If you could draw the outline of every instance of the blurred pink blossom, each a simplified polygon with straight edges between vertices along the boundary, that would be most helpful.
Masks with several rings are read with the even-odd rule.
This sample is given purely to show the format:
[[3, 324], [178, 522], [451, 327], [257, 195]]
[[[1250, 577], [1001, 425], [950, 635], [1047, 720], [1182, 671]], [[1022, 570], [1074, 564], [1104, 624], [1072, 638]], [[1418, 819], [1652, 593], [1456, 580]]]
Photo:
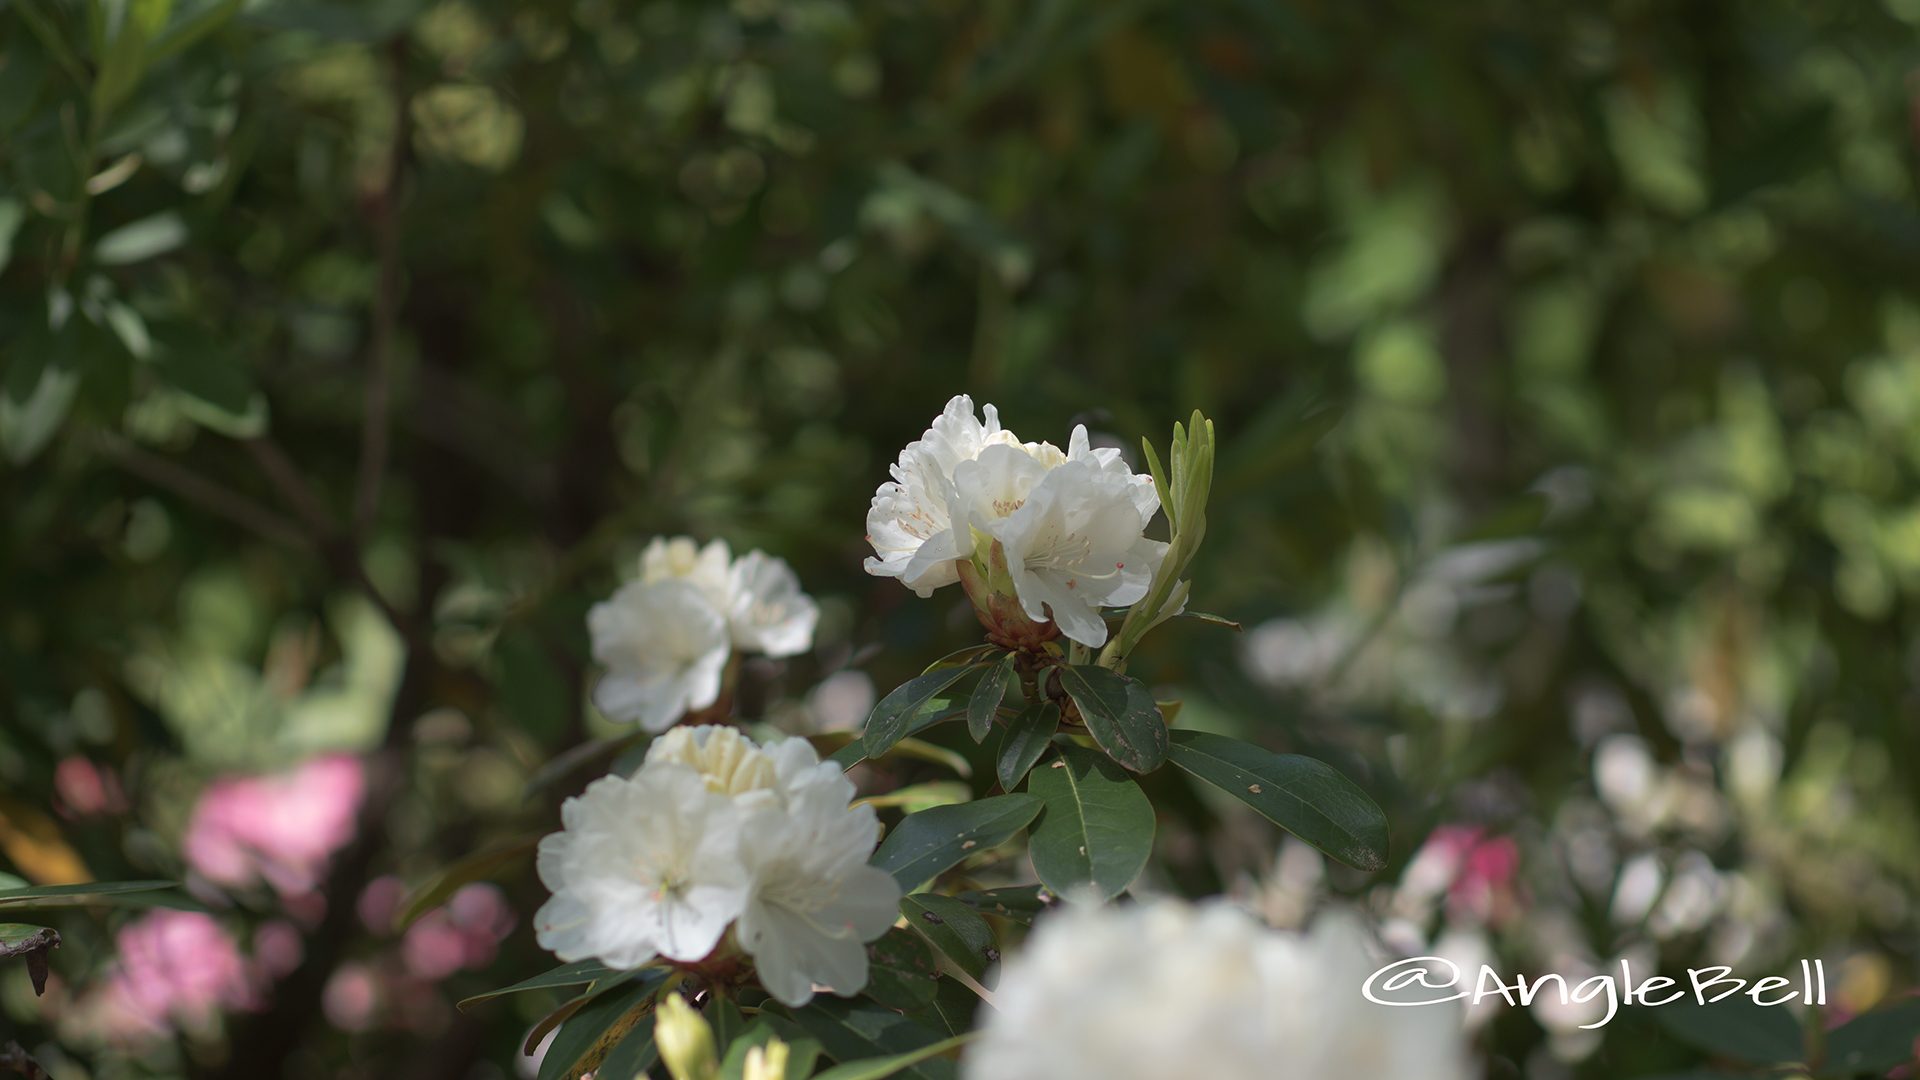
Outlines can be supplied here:
[[94, 1000], [94, 1024], [99, 1034], [131, 1042], [160, 1035], [172, 1028], [203, 1029], [223, 1010], [251, 1010], [260, 1006], [262, 981], [258, 972], [241, 955], [233, 939], [211, 916], [204, 913], [158, 909], [123, 927], [116, 936], [117, 962]]
[[1480, 826], [1452, 824], [1435, 828], [1416, 858], [1417, 862], [1429, 860], [1441, 868], [1447, 881], [1448, 910], [1456, 916], [1468, 916], [1481, 923], [1495, 922], [1514, 912], [1519, 902], [1517, 883], [1520, 860], [1519, 847], [1512, 837], [1490, 835]]
[[499, 942], [510, 933], [516, 921], [500, 890], [491, 884], [475, 883], [461, 887], [446, 905], [424, 915], [409, 928], [401, 944], [402, 958], [409, 974], [428, 981], [443, 978], [459, 970], [484, 968], [494, 960]]
[[392, 875], [383, 875], [369, 883], [359, 897], [356, 910], [363, 924], [370, 932], [383, 936], [392, 932], [395, 920], [406, 894], [406, 887], [399, 877]]
[[333, 973], [323, 992], [323, 1010], [332, 1026], [345, 1031], [363, 1031], [372, 1026], [379, 1000], [379, 980], [374, 970], [366, 964], [350, 962], [342, 965]]
[[276, 919], [261, 924], [255, 931], [253, 937], [253, 955], [260, 969], [269, 977], [280, 978], [298, 967], [304, 957], [304, 941], [300, 930], [292, 923], [284, 919]]
[[285, 899], [312, 895], [332, 853], [352, 839], [365, 781], [362, 763], [351, 755], [333, 754], [313, 758], [291, 771], [273, 775], [223, 778], [209, 785], [196, 805], [182, 846], [188, 863], [203, 877], [222, 886], [241, 887], [263, 879]]
[[125, 795], [114, 773], [93, 763], [85, 757], [75, 755], [64, 758], [56, 765], [53, 780], [59, 806], [70, 817], [85, 817], [124, 812], [127, 808]]

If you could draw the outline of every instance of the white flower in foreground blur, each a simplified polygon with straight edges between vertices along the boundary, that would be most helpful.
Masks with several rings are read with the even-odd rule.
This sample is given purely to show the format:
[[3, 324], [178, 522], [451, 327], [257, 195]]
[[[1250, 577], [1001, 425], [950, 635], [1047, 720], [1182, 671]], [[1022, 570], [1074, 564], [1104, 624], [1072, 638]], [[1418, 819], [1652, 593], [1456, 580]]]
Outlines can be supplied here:
[[637, 721], [648, 731], [662, 732], [691, 710], [706, 708], [718, 700], [731, 647], [726, 620], [693, 584], [680, 580], [629, 583], [589, 611], [588, 621], [595, 659], [608, 669], [592, 691], [595, 705], [612, 720]]
[[801, 591], [798, 578], [785, 561], [755, 550], [735, 561], [729, 573], [729, 605], [727, 612], [732, 640], [740, 648], [778, 658], [802, 654], [810, 647], [820, 612], [815, 602]]
[[593, 703], [613, 721], [638, 721], [647, 731], [662, 732], [688, 713], [715, 705], [729, 681], [728, 663], [735, 650], [788, 658], [810, 650], [819, 613], [816, 603], [802, 592], [797, 578], [786, 562], [756, 550], [734, 560], [723, 540], [697, 546], [690, 537], [655, 538], [642, 553], [640, 578], [590, 610], [588, 621], [595, 659], [608, 670], [594, 688]]
[[764, 988], [784, 1005], [799, 1006], [811, 999], [815, 983], [844, 994], [852, 994], [868, 982], [867, 942], [882, 936], [897, 918], [901, 892], [891, 875], [868, 864], [880, 832], [871, 806], [848, 806], [856, 791], [835, 763], [820, 761], [808, 741], [791, 738], [771, 750], [779, 776], [780, 806], [763, 808], [742, 831], [742, 853], [755, 881], [738, 927], [741, 944], [752, 957]]
[[984, 422], [975, 417], [971, 397], [960, 395], [953, 397], [921, 438], [905, 447], [890, 470], [893, 479], [880, 486], [871, 502], [867, 523], [867, 538], [877, 554], [864, 562], [868, 574], [898, 578], [922, 597], [930, 596], [934, 589], [959, 581], [952, 555], [915, 561], [928, 539], [939, 538], [949, 551], [952, 544], [949, 515], [954, 469], [961, 463], [976, 458], [987, 444], [1018, 442], [1000, 427], [996, 407], [984, 405]]
[[730, 797], [710, 790], [700, 774], [681, 764], [646, 765], [633, 777], [604, 776], [562, 805], [563, 831], [543, 837], [538, 849], [537, 872], [553, 895], [535, 915], [536, 941], [565, 961], [596, 959], [613, 968], [632, 969], [660, 956], [679, 961], [698, 961], [712, 952], [744, 904], [750, 882], [738, 855], [742, 810]]
[[1325, 917], [1306, 935], [1271, 930], [1223, 901], [1194, 906], [1175, 901], [1154, 901], [1127, 907], [1069, 907], [1041, 921], [1023, 953], [1006, 964], [983, 1033], [964, 1055], [967, 1080], [1154, 1080], [1182, 1076], [1227, 1080], [1351, 1080], [1374, 1077], [1420, 1077], [1424, 1080], [1464, 1080], [1468, 1073], [1460, 1011], [1449, 1006], [1390, 1008], [1371, 1004], [1360, 990], [1376, 967], [1360, 925], [1347, 916]]
[[889, 875], [868, 865], [879, 834], [873, 808], [849, 805], [856, 791], [834, 763], [822, 762], [806, 740], [791, 738], [765, 749], [730, 727], [704, 726], [677, 728], [655, 741], [633, 779], [603, 778], [563, 807], [565, 830], [542, 840], [538, 871], [555, 896], [535, 917], [539, 943], [568, 961], [592, 956], [614, 967], [633, 968], [659, 954], [678, 961], [701, 960], [719, 944], [728, 925], [738, 918], [736, 938], [771, 995], [789, 1005], [805, 1004], [818, 984], [850, 996], [866, 985], [868, 973], [865, 943], [883, 934], [896, 918], [901, 890]]
[[1132, 473], [1116, 448], [1092, 449], [1084, 426], [1075, 427], [1066, 453], [1050, 443], [1025, 443], [1000, 427], [994, 406], [985, 406], [986, 423], [974, 419], [970, 398], [956, 396], [922, 439], [905, 448], [892, 471], [895, 478], [877, 491], [868, 514], [868, 537], [877, 554], [865, 563], [869, 574], [898, 577], [922, 596], [960, 578], [959, 560], [984, 556], [975, 549], [980, 542], [998, 542], [1005, 553], [1013, 590], [1027, 619], [1053, 621], [1068, 638], [1090, 647], [1105, 644], [1107, 632], [1100, 608], [1128, 606], [1144, 598], [1167, 545], [1145, 538], [1144, 529], [1160, 507], [1151, 477]]

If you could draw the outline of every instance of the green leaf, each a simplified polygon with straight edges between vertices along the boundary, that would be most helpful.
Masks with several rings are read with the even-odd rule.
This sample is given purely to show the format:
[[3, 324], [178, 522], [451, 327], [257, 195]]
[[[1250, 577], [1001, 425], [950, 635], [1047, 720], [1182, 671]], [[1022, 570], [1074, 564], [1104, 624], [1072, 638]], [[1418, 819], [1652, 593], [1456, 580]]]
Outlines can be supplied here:
[[658, 1061], [658, 1052], [654, 1037], [655, 1016], [650, 1013], [639, 1018], [609, 1051], [594, 1072], [595, 1080], [646, 1080], [647, 1071]]
[[101, 265], [124, 265], [149, 259], [178, 248], [187, 239], [188, 230], [178, 214], [172, 211], [166, 211], [130, 223], [101, 236], [94, 246], [94, 260]]
[[1013, 674], [1016, 655], [1009, 652], [1002, 662], [989, 668], [976, 685], [968, 701], [967, 722], [969, 733], [976, 743], [983, 743], [991, 729]]
[[633, 978], [619, 981], [609, 988], [594, 995], [563, 1021], [541, 1063], [537, 1080], [558, 1080], [591, 1069], [646, 1018], [639, 1015], [640, 1010], [648, 1006], [665, 981], [667, 973], [663, 971], [646, 971]]
[[[889, 756], [910, 757], [944, 767], [964, 778], [972, 776], [972, 767], [966, 758], [951, 750], [914, 738], [901, 739], [889, 752]], [[867, 759], [862, 741], [857, 737], [826, 758], [845, 771]], [[929, 706], [911, 730], [917, 730], [946, 719], [954, 714], [950, 711]], [[942, 698], [935, 701], [934, 706], [942, 705], [947, 699]]]
[[724, 1049], [743, 1033], [747, 1025], [744, 1017], [736, 1003], [726, 996], [715, 995], [708, 998], [703, 1010], [703, 1018], [708, 1022], [717, 1048]]
[[958, 805], [932, 808], [906, 817], [889, 832], [870, 861], [891, 874], [903, 889], [910, 889], [938, 875], [968, 857], [1003, 843], [1031, 821], [1041, 808], [1040, 799], [1028, 794], [1005, 794]]
[[942, 978], [937, 983], [934, 1001], [927, 1007], [908, 1015], [944, 1035], [962, 1035], [974, 1029], [973, 1020], [983, 1002], [974, 991], [956, 978]]
[[395, 920], [395, 931], [403, 931], [424, 915], [448, 901], [459, 888], [475, 881], [493, 878], [527, 860], [533, 854], [540, 837], [529, 835], [466, 857], [451, 865], [424, 886], [413, 891], [401, 906]]
[[[937, 951], [978, 982], [982, 981], [991, 966], [999, 960], [998, 946], [992, 929], [981, 915], [968, 905], [952, 897], [929, 893], [920, 893], [903, 897], [901, 908], [909, 926], [920, 935]], [[931, 988], [927, 997], [930, 1004], [933, 996]]]
[[996, 759], [997, 775], [1004, 790], [1013, 790], [1041, 756], [1059, 727], [1060, 711], [1052, 702], [1029, 703], [1005, 728]]
[[11, 259], [14, 239], [25, 216], [24, 205], [17, 199], [0, 199], [0, 271], [3, 271]]
[[1684, 998], [1652, 1011], [1659, 1024], [1677, 1040], [1710, 1054], [1752, 1064], [1769, 1065], [1799, 1061], [1803, 1056], [1802, 1031], [1789, 1012], [1779, 1007], [1764, 1007], [1741, 995], [1704, 1005]]
[[1152, 851], [1156, 822], [1151, 802], [1124, 771], [1103, 756], [1078, 746], [1061, 746], [1055, 761], [1030, 773], [1027, 790], [1041, 798], [1046, 806], [1030, 833], [1030, 850], [1034, 867], [1041, 881], [1056, 893], [1092, 886], [1105, 901], [1124, 891], [1142, 871]]
[[948, 1052], [970, 1041], [976, 1035], [970, 1032], [951, 1037], [914, 1051], [883, 1057], [843, 1063], [817, 1074], [814, 1080], [879, 1080], [896, 1075], [908, 1067]]
[[740, 1080], [745, 1071], [745, 1057], [754, 1046], [761, 1046], [778, 1037], [768, 1020], [757, 1018], [734, 1038], [722, 1043], [716, 1037], [716, 1046], [721, 1057], [719, 1074], [722, 1080]]
[[32, 887], [0, 890], [0, 908], [41, 908], [85, 905], [105, 898], [127, 894], [175, 888], [176, 882], [160, 880], [138, 880], [134, 881], [90, 883]]
[[997, 651], [998, 647], [987, 643], [968, 646], [951, 652], [932, 662], [924, 668], [922, 674], [930, 674], [938, 670], [971, 667], [983, 661], [988, 654]]
[[215, 0], [200, 6], [199, 10], [173, 24], [157, 37], [148, 50], [149, 64], [158, 63], [184, 50], [222, 25], [241, 9], [245, 0]]
[[[9, 461], [22, 465], [37, 456], [59, 429], [71, 408], [80, 385], [79, 374], [65, 363], [56, 360], [41, 367], [34, 383], [23, 392], [16, 394], [11, 370], [7, 394], [0, 395], [0, 445]], [[9, 363], [25, 367], [30, 358], [23, 359], [17, 355], [9, 358]]]
[[[781, 1036], [767, 1017], [763, 1017], [756, 1020], [724, 1047], [720, 1068], [720, 1080], [743, 1080], [747, 1057], [752, 1048], [764, 1045]], [[788, 1061], [784, 1076], [788, 1080], [803, 1080], [811, 1074], [820, 1052], [818, 1041], [807, 1038], [786, 1039], [788, 1047]]]
[[[795, 1023], [820, 1042], [828, 1056], [841, 1063], [862, 1062], [872, 1058], [911, 1053], [942, 1042], [941, 1034], [896, 1012], [869, 1004], [819, 995], [808, 1005], [790, 1012]], [[920, 1080], [952, 1080], [958, 1072], [951, 1062], [933, 1060], [908, 1066], [901, 1074]]]
[[1908, 998], [1894, 1005], [1863, 1014], [1827, 1034], [1822, 1073], [1836, 1071], [1851, 1075], [1863, 1074], [1882, 1075], [1901, 1065], [1915, 1061], [1916, 1039], [1920, 1037], [1920, 998]]
[[1152, 772], [1165, 761], [1168, 751], [1168, 730], [1145, 684], [1096, 665], [1076, 665], [1057, 668], [1062, 686], [1078, 708], [1090, 734], [1109, 757], [1135, 773]]
[[855, 804], [862, 804], [877, 807], [899, 807], [909, 814], [934, 807], [961, 803], [971, 800], [972, 787], [964, 781], [947, 781], [931, 781], [899, 788], [881, 795], [869, 796], [855, 800]]
[[1238, 622], [1219, 615], [1206, 612], [1191, 610], [1186, 610], [1179, 613], [1177, 617], [1197, 620], [1230, 629], [1236, 632], [1244, 632], [1244, 626]]
[[613, 974], [614, 970], [596, 961], [582, 960], [560, 966], [510, 985], [464, 998], [457, 1003], [457, 1008], [465, 1011], [471, 1007], [500, 997], [523, 992], [591, 984]]
[[1177, 731], [1172, 734], [1171, 760], [1177, 767], [1241, 800], [1263, 816], [1336, 860], [1366, 872], [1385, 867], [1390, 844], [1386, 816], [1367, 794], [1331, 766], [1301, 755], [1281, 755], [1231, 738], [1198, 731]]
[[1037, 914], [1047, 909], [1053, 902], [1054, 896], [1044, 885], [1032, 885], [975, 891], [962, 891], [955, 898], [985, 915], [995, 915], [1028, 925]]
[[[60, 945], [60, 937], [57, 931], [47, 927], [12, 923], [0, 923], [0, 959], [15, 958], [23, 960], [26, 965], [36, 996], [43, 995], [48, 976], [49, 952]], [[932, 995], [930, 987], [927, 1003], [931, 1003]]]
[[925, 707], [941, 693], [975, 668], [975, 666], [937, 670], [909, 681], [886, 695], [875, 707], [866, 724], [862, 742], [864, 755], [870, 759], [883, 755], [897, 743], [915, 730], [914, 721], [921, 716]]
[[163, 380], [178, 394], [180, 409], [196, 422], [212, 430], [240, 439], [261, 433], [266, 428], [267, 408], [265, 399], [256, 387], [251, 369], [236, 355], [204, 333], [164, 333], [154, 357], [154, 365]]
[[892, 927], [881, 937], [867, 946], [870, 976], [863, 993], [878, 1003], [900, 1011], [908, 1011], [926, 1006], [932, 1002], [938, 977], [938, 967], [926, 944], [918, 937], [904, 928]]

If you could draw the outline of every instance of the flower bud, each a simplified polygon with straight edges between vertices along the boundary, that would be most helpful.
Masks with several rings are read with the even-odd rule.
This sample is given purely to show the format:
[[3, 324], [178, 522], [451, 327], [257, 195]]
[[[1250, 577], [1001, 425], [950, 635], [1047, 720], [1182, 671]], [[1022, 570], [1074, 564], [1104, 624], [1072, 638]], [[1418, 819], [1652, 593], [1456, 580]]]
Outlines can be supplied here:
[[1035, 651], [1043, 644], [1060, 636], [1059, 626], [1052, 622], [1035, 622], [1024, 611], [1018, 597], [1007, 565], [1004, 547], [1000, 542], [978, 536], [974, 556], [957, 563], [961, 583], [973, 603], [975, 614], [987, 632], [987, 639], [995, 645], [1014, 650]]
[[664, 997], [657, 1010], [654, 1037], [661, 1058], [674, 1080], [716, 1080], [719, 1074], [719, 1063], [711, 1029], [707, 1021], [687, 1004], [682, 996], [676, 993]]
[[745, 1059], [742, 1080], [785, 1080], [789, 1053], [789, 1045], [774, 1037], [766, 1043], [749, 1049]]

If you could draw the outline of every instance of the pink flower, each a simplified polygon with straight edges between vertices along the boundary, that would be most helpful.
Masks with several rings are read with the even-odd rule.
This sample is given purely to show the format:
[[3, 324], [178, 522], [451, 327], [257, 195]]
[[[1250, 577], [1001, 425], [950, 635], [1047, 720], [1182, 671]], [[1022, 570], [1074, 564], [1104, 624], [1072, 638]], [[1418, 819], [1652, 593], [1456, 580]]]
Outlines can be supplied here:
[[1518, 845], [1510, 836], [1489, 836], [1482, 827], [1466, 825], [1443, 825], [1433, 830], [1415, 862], [1433, 861], [1445, 874], [1449, 912], [1457, 916], [1466, 915], [1483, 924], [1498, 921], [1512, 912], [1519, 900], [1517, 884], [1520, 856]]
[[372, 1027], [380, 996], [379, 980], [373, 969], [364, 964], [351, 962], [339, 966], [328, 982], [323, 993], [323, 1010], [332, 1026], [345, 1031], [362, 1031]]
[[447, 905], [426, 914], [409, 928], [401, 944], [402, 959], [409, 974], [428, 981], [443, 978], [459, 970], [484, 968], [494, 960], [498, 944], [512, 929], [516, 921], [500, 890], [491, 884], [473, 883], [458, 889]]
[[94, 764], [86, 758], [76, 755], [62, 759], [56, 766], [53, 778], [58, 804], [66, 814], [72, 817], [84, 817], [125, 812], [126, 800], [117, 778], [113, 773]]
[[196, 805], [183, 844], [185, 857], [194, 870], [212, 882], [229, 887], [245, 887], [263, 879], [284, 898], [304, 897], [314, 891], [332, 853], [352, 839], [365, 782], [362, 762], [347, 754], [314, 757], [290, 772], [265, 776], [222, 778], [209, 785]]
[[123, 927], [116, 936], [117, 962], [95, 1002], [101, 1032], [129, 1041], [165, 1034], [170, 1028], [203, 1028], [222, 1010], [250, 1010], [260, 1006], [260, 976], [241, 955], [233, 939], [209, 914], [158, 909]]

